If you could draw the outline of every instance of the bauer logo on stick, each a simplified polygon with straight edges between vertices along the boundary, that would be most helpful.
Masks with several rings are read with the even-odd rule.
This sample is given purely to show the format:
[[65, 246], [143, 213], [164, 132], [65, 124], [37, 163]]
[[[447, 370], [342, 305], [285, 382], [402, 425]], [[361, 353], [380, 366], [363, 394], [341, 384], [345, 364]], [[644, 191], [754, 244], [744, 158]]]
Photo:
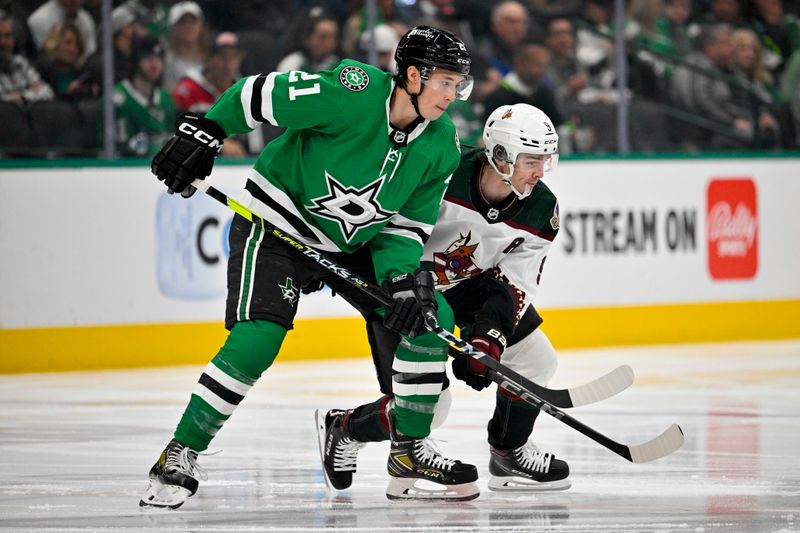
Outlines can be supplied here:
[[370, 80], [368, 74], [362, 68], [355, 66], [347, 66], [341, 71], [339, 79], [343, 86], [352, 91], [358, 92], [364, 90], [368, 85]]

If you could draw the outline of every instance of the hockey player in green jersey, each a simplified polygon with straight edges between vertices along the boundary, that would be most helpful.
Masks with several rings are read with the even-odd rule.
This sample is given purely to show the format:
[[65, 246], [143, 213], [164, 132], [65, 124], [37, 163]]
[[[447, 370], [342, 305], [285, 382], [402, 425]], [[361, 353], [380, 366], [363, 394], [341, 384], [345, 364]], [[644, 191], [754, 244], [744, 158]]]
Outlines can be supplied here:
[[[559, 229], [558, 200], [541, 179], [556, 166], [558, 136], [550, 119], [540, 110], [525, 103], [499, 107], [487, 119], [483, 135], [485, 148], [463, 147], [461, 163], [453, 177], [441, 205], [438, 220], [424, 248], [423, 266], [434, 272], [437, 287], [451, 307], [464, 338], [511, 369], [543, 386], [556, 371], [556, 353], [545, 334], [539, 328], [542, 321], [532, 304], [548, 250]], [[388, 440], [391, 410], [396, 409], [398, 391], [402, 391], [402, 371], [390, 355], [401, 338], [381, 325], [378, 315], [367, 316], [367, 329], [383, 398], [351, 410], [330, 410], [326, 415], [316, 414], [325, 479], [332, 488], [343, 489], [351, 485], [358, 452], [365, 442]], [[563, 490], [570, 487], [568, 463], [538, 449], [529, 439], [539, 410], [499, 386], [494, 414], [488, 425], [490, 490]], [[490, 385], [483, 363], [459, 354], [452, 364], [454, 376], [480, 391]], [[434, 428], [443, 422], [449, 407], [449, 391], [445, 388], [435, 410]]]
[[[262, 151], [249, 175], [244, 191], [269, 221], [302, 242], [328, 252], [337, 262], [366, 279], [376, 280], [395, 300], [383, 313], [386, 326], [404, 337], [395, 353], [400, 365], [419, 366], [423, 380], [412, 384], [397, 398], [389, 463], [403, 465], [392, 474], [393, 483], [424, 474], [465, 500], [477, 496], [475, 467], [434, 454], [421, 444], [428, 433], [445, 374], [447, 344], [425, 329], [424, 312], [436, 311], [441, 326], [453, 328], [452, 312], [435, 290], [430, 272], [420, 269], [421, 250], [431, 231], [448, 181], [459, 164], [460, 151], [454, 125], [444, 113], [451, 101], [467, 98], [471, 89], [470, 57], [462, 41], [448, 32], [429, 27], [415, 27], [400, 39], [395, 56], [399, 71], [394, 76], [365, 64], [345, 59], [330, 71], [274, 73], [244, 78], [225, 92], [204, 117], [187, 113], [179, 122], [177, 133], [153, 159], [152, 171], [171, 191], [189, 197], [194, 191], [191, 182], [209, 175], [214, 157], [226, 136], [249, 131], [261, 121], [288, 128]], [[197, 453], [203, 451], [263, 372], [272, 364], [292, 323], [302, 287], [324, 281], [350, 301], [375, 307], [364, 295], [312, 261], [265, 235], [262, 228], [237, 215], [231, 225], [226, 326], [230, 332], [224, 345], [203, 372], [171, 440], [150, 472], [150, 485], [139, 505], [176, 508], [198, 489]]]

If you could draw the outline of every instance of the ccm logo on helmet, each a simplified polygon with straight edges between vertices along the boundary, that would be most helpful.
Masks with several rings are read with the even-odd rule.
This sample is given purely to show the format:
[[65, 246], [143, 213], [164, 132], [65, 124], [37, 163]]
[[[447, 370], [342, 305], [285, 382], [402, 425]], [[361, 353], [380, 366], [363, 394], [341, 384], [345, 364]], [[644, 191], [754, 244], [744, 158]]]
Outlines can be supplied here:
[[218, 149], [221, 147], [221, 143], [211, 135], [204, 131], [199, 129], [191, 123], [183, 122], [178, 126], [178, 130], [186, 135], [195, 139], [213, 149]]

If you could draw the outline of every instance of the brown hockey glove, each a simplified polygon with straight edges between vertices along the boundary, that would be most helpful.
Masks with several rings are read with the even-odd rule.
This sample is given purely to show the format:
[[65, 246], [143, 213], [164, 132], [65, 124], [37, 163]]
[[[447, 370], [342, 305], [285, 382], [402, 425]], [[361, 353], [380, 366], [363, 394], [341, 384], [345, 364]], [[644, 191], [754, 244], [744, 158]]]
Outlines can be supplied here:
[[[497, 328], [485, 323], [477, 323], [472, 329], [469, 341], [473, 346], [498, 362], [506, 346], [506, 339], [502, 332]], [[488, 386], [493, 382], [485, 376], [487, 367], [481, 362], [465, 354], [461, 354], [454, 358], [452, 365], [453, 374], [458, 379], [463, 381], [479, 392]]]

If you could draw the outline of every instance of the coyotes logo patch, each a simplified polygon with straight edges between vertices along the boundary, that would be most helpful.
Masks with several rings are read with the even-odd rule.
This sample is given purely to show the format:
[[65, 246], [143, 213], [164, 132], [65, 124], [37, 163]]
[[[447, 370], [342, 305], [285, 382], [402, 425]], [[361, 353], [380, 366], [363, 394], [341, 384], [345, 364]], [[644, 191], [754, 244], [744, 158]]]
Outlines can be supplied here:
[[437, 285], [448, 285], [469, 278], [473, 277], [480, 273], [481, 269], [476, 266], [473, 261], [473, 256], [480, 243], [470, 244], [471, 232], [464, 236], [462, 235], [447, 248], [445, 252], [440, 252], [434, 253], [434, 271]]

